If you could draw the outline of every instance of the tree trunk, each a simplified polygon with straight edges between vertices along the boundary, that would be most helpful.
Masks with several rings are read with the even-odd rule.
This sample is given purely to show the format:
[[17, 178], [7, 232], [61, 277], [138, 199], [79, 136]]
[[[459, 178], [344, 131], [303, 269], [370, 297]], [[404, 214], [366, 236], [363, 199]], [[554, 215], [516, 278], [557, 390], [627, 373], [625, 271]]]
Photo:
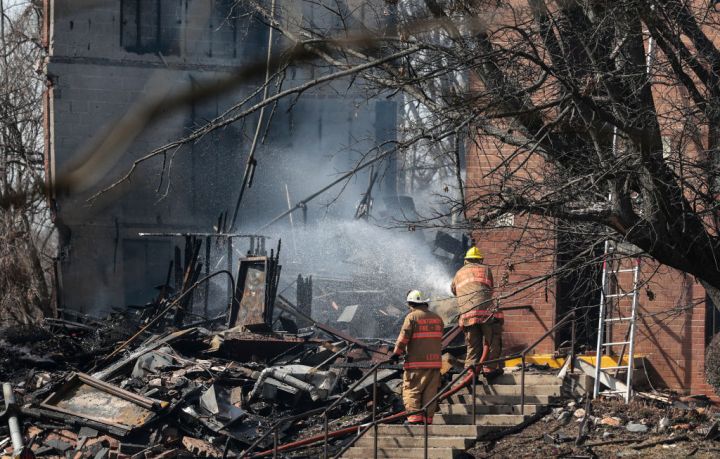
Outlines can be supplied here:
[[716, 309], [720, 310], [720, 288], [718, 288], [701, 279], [700, 278], [700, 283], [705, 289], [706, 293], [709, 297]]

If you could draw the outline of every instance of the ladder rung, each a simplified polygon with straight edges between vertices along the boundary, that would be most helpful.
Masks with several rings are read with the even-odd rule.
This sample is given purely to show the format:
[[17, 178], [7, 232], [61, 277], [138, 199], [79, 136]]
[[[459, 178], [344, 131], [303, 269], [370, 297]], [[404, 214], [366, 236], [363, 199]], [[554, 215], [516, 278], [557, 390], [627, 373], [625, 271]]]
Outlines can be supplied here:
[[602, 344], [603, 346], [607, 346], [624, 345], [628, 345], [631, 343], [628, 341], [624, 341], [626, 342], [611, 342]]
[[617, 273], [634, 272], [635, 272], [635, 268], [631, 268], [629, 269], [621, 269], [613, 272]]
[[620, 366], [616, 366], [602, 367], [601, 370], [604, 371], [618, 369], [629, 369], [629, 365], [624, 365]]
[[630, 292], [632, 293], [613, 294], [606, 295], [605, 298], [611, 298], [624, 297], [628, 297], [633, 295], [634, 293]]
[[604, 390], [599, 393], [601, 394], [624, 394], [628, 391], [618, 390]]
[[619, 318], [611, 318], [605, 319], [605, 322], [610, 322], [623, 321], [627, 321], [632, 320], [632, 317], [621, 317]]

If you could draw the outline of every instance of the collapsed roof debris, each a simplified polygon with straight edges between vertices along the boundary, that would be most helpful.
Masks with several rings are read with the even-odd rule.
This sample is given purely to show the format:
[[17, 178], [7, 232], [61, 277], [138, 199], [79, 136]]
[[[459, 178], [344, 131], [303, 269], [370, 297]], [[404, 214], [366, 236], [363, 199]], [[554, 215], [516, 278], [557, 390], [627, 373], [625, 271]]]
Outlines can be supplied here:
[[[194, 327], [177, 331], [165, 331], [158, 326], [108, 361], [101, 353], [93, 359], [76, 359], [81, 354], [48, 354], [44, 343], [15, 337], [27, 357], [33, 357], [26, 365], [7, 372], [13, 379], [13, 392], [17, 398], [21, 435], [30, 440], [26, 446], [40, 457], [220, 457], [227, 451], [228, 457], [236, 457], [277, 419], [327, 405], [352, 384], [358, 372], [334, 365], [369, 359], [374, 354], [361, 350], [353, 343], [323, 339], [321, 335], [289, 336], [268, 332], [264, 335], [232, 329], [211, 330]], [[80, 341], [104, 341], [95, 332], [79, 326], [53, 333], [59, 349]], [[366, 404], [347, 401], [335, 416], [368, 418]], [[295, 439], [304, 429], [290, 429], [288, 424], [279, 433], [280, 440]], [[371, 400], [366, 388], [353, 394], [354, 401]], [[99, 362], [105, 362], [92, 376], [73, 369], [89, 370]], [[135, 319], [128, 313], [124, 319], [108, 318], [118, 324], [124, 324]], [[391, 408], [397, 399], [390, 396], [382, 405]], [[34, 368], [35, 359], [44, 362], [43, 369]], [[225, 337], [220, 347], [213, 347], [221, 335]], [[9, 357], [2, 364], [8, 370], [11, 362]], [[0, 428], [0, 440], [6, 431], [6, 424]], [[248, 360], [225, 357], [229, 355], [242, 356]], [[103, 347], [111, 352], [113, 347], [103, 343]], [[271, 439], [258, 446], [269, 447]], [[23, 444], [14, 442], [14, 447], [21, 449]], [[310, 427], [313, 418], [303, 421]]]
[[[366, 383], [356, 388], [347, 399], [338, 400], [365, 372], [357, 365], [364, 362], [367, 369], [389, 352], [386, 343], [362, 341], [308, 317], [311, 290], [304, 295], [303, 311], [277, 293], [279, 246], [268, 255], [250, 255], [240, 260], [234, 297], [223, 321], [212, 321], [197, 325], [191, 322], [188, 298], [203, 281], [202, 266], [197, 260], [200, 245], [189, 241], [187, 258], [175, 257], [183, 282], [173, 289], [163, 285], [155, 302], [140, 308], [130, 308], [101, 319], [70, 312], [61, 319], [48, 319], [43, 325], [9, 328], [0, 342], [0, 368], [13, 385], [7, 384], [4, 397], [7, 415], [0, 426], [0, 439], [5, 454], [24, 452], [28, 457], [115, 458], [236, 457], [253, 444], [256, 451], [273, 446], [273, 435], [257, 442], [277, 420], [310, 411], [310, 415], [278, 425], [275, 441], [292, 441], [322, 429], [322, 411], [336, 401], [329, 424], [342, 427], [369, 420], [373, 388]], [[383, 386], [377, 412], [394, 412], [400, 406], [397, 394]], [[278, 329], [273, 313], [277, 297], [278, 310], [287, 316], [281, 326], [294, 321], [295, 334]], [[379, 375], [382, 382], [394, 378], [398, 387], [399, 367], [390, 366]], [[301, 280], [303, 286], [312, 284], [310, 278]], [[12, 434], [12, 442], [5, 440], [6, 434]]]

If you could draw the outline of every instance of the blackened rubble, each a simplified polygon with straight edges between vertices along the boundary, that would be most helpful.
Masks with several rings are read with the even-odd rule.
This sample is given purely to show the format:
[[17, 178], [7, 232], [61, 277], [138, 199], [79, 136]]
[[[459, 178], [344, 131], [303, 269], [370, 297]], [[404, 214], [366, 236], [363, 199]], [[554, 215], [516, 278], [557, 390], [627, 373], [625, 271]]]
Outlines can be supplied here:
[[[279, 246], [269, 254], [252, 254], [240, 260], [239, 271], [232, 276], [234, 294], [224, 314], [206, 319], [194, 314], [190, 297], [210, 279], [196, 256], [199, 246], [191, 240], [185, 245], [190, 254], [184, 261], [179, 255], [175, 260], [182, 283], [160, 286], [157, 298], [147, 306], [126, 308], [101, 319], [70, 311], [39, 324], [5, 328], [0, 335], [0, 371], [6, 381], [0, 424], [0, 451], [8, 457], [21, 451], [48, 458], [92, 458], [269, 457], [277, 445], [283, 457], [320, 457], [325, 453], [323, 439], [327, 428], [330, 454], [340, 452], [374, 417], [389, 422], [403, 422], [405, 416], [401, 399], [401, 366], [387, 363], [392, 343], [381, 339], [365, 340], [352, 336], [349, 330], [318, 322], [308, 315], [312, 301], [311, 279], [299, 277], [298, 301], [293, 302], [277, 290]], [[687, 421], [696, 428], [692, 436], [649, 437], [665, 423], [676, 430], [685, 424], [678, 415], [665, 422], [622, 415], [618, 409], [603, 411], [602, 405], [558, 400], [558, 412], [549, 417], [540, 409], [516, 426], [473, 439], [486, 447], [469, 451], [481, 457], [493, 453], [493, 447], [539, 419], [558, 421], [559, 426], [577, 420], [571, 429], [544, 432], [539, 441], [548, 446], [576, 444], [576, 448], [637, 441], [640, 448], [649, 449], [687, 441], [703, 429], [711, 448], [719, 429], [709, 414]], [[449, 327], [444, 333], [443, 386], [462, 369], [464, 349], [457, 328]], [[551, 373], [556, 380], [557, 369], [525, 367], [526, 373]], [[619, 438], [607, 439], [601, 429], [613, 429]], [[506, 368], [505, 380], [516, 381], [511, 368]], [[653, 403], [667, 404], [667, 400], [656, 394]], [[483, 385], [491, 399], [494, 389]]]
[[[194, 323], [187, 311], [192, 290], [202, 285], [201, 267], [192, 255], [182, 265], [184, 282], [175, 289], [162, 288], [155, 303], [118, 312], [102, 319], [68, 311], [59, 319], [49, 319], [40, 325], [11, 327], [3, 331], [0, 341], [0, 369], [17, 400], [8, 412], [17, 416], [24, 445], [14, 445], [40, 457], [107, 458], [239, 457], [252, 445], [255, 453], [271, 448], [276, 441], [286, 443], [323, 431], [323, 412], [389, 352], [387, 343], [357, 340], [330, 326], [316, 323], [284, 296], [277, 302], [285, 320], [273, 322], [279, 266], [276, 252], [241, 260], [235, 297], [223, 319]], [[331, 430], [369, 421], [372, 415], [372, 378], [368, 378], [327, 413]], [[376, 401], [379, 415], [401, 410], [397, 391], [401, 367], [388, 364], [379, 374], [381, 383]], [[13, 449], [6, 415], [0, 426], [1, 449], [8, 455]], [[291, 321], [294, 334], [280, 329]], [[305, 450], [290, 454], [312, 456], [316, 453]], [[298, 415], [296, 419], [277, 422]]]
[[[99, 337], [108, 330], [87, 329], [79, 322], [60, 327], [53, 321], [42, 326], [16, 328], [8, 331], [1, 345], [3, 374], [9, 377], [16, 397], [22, 432], [36, 455], [46, 457], [218, 457], [227, 449], [228, 457], [236, 457], [279, 419], [316, 408], [315, 416], [278, 426], [278, 438], [285, 442], [321, 431], [321, 409], [333, 401], [364, 373], [356, 367], [346, 368], [348, 364], [378, 360], [387, 349], [379, 346], [379, 353], [371, 352], [322, 332], [306, 331], [302, 336], [271, 332], [259, 333], [243, 331], [238, 328], [213, 330], [194, 326], [178, 330], [171, 326], [153, 328], [111, 359], [105, 359], [115, 349], [108, 340]], [[366, 385], [331, 412], [331, 426], [343, 426], [368, 420], [372, 389]], [[115, 325], [114, 334], [119, 342], [126, 341], [141, 324], [129, 314], [109, 316], [106, 323]], [[397, 396], [384, 385], [379, 408], [389, 412], [398, 406]], [[381, 379], [399, 376], [397, 369], [385, 369]], [[273, 445], [270, 436], [256, 447], [261, 450]], [[5, 422], [0, 428], [0, 439], [8, 434]]]

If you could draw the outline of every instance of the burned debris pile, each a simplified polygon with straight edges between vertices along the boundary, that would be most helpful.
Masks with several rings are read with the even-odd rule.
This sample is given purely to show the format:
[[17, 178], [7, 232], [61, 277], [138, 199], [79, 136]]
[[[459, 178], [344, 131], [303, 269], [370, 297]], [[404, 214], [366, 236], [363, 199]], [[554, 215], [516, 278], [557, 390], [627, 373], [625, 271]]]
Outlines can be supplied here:
[[[65, 310], [62, 318], [46, 319], [43, 324], [5, 329], [0, 340], [0, 372], [6, 382], [0, 436], [0, 457], [14, 457], [20, 450], [28, 457], [97, 458], [252, 457], [280, 442], [284, 444], [323, 432], [325, 416], [332, 431], [371, 420], [373, 399], [379, 415], [399, 411], [402, 405], [396, 393], [401, 378], [400, 366], [389, 365], [378, 374], [379, 388], [374, 399], [371, 378], [346, 393], [375, 363], [387, 360], [388, 345], [380, 341], [362, 341], [315, 321], [276, 291], [280, 268], [276, 253], [241, 259], [232, 303], [223, 317], [198, 322], [183, 310], [189, 303], [184, 301], [203, 280], [194, 256], [185, 261], [184, 283], [176, 289], [162, 289], [159, 299], [149, 306], [119, 311], [102, 320]], [[286, 319], [283, 323], [273, 319], [276, 305]], [[307, 449], [290, 454], [306, 457], [317, 455]]]
[[[82, 322], [49, 320], [43, 327], [15, 329], [0, 342], [2, 373], [9, 376], [15, 401], [10, 403], [0, 430], [0, 440], [6, 453], [13, 450], [7, 419], [10, 414], [19, 419], [20, 437], [26, 439], [24, 447], [39, 457], [130, 457], [134, 458], [171, 457], [238, 457], [279, 419], [314, 410], [313, 414], [277, 427], [277, 440], [287, 442], [322, 430], [322, 412], [362, 375], [372, 361], [384, 360], [387, 349], [345, 340], [313, 328], [303, 329], [297, 334], [249, 332], [243, 327], [209, 329], [200, 327], [177, 328], [158, 323], [118, 353], [112, 345], [126, 342], [142, 324], [128, 314], [115, 314], [103, 328], [95, 319]], [[359, 387], [329, 414], [331, 429], [367, 421], [372, 396], [369, 384]], [[381, 411], [397, 410], [399, 401], [390, 387], [398, 386], [400, 371], [388, 368], [378, 375], [388, 383], [382, 384]], [[272, 446], [275, 435], [269, 435], [255, 447], [259, 452]]]

